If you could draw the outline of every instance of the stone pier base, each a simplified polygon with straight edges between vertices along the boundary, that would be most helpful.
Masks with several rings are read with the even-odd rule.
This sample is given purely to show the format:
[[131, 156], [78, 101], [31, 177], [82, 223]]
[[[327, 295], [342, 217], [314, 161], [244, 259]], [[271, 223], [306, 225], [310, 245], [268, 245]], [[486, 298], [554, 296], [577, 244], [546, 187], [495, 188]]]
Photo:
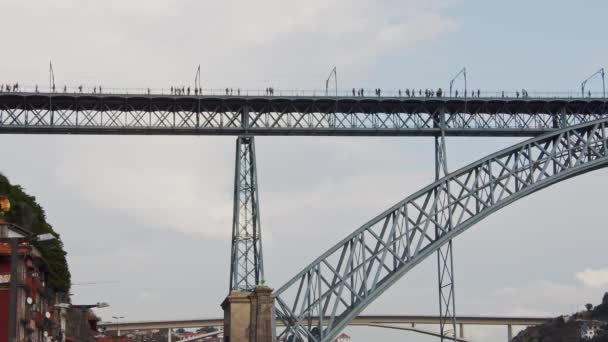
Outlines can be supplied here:
[[259, 286], [253, 292], [245, 291], [232, 291], [222, 304], [224, 312], [224, 342], [273, 342], [272, 311], [273, 306], [272, 289], [264, 286]]

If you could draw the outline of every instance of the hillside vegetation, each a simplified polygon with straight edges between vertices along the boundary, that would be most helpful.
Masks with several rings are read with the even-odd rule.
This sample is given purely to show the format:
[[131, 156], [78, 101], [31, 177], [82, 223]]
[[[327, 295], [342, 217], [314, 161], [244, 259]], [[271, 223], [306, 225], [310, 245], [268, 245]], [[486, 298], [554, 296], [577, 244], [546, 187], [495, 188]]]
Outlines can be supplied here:
[[7, 196], [11, 203], [11, 209], [6, 215], [6, 221], [20, 226], [29, 230], [35, 234], [52, 233], [57, 239], [42, 242], [34, 243], [35, 247], [39, 249], [49, 266], [49, 274], [48, 287], [56, 292], [68, 293], [70, 288], [71, 278], [66, 258], [66, 253], [63, 247], [59, 234], [54, 231], [52, 226], [46, 220], [45, 210], [36, 202], [36, 198], [26, 193], [21, 186], [11, 184], [5, 176], [0, 173], [0, 194]]

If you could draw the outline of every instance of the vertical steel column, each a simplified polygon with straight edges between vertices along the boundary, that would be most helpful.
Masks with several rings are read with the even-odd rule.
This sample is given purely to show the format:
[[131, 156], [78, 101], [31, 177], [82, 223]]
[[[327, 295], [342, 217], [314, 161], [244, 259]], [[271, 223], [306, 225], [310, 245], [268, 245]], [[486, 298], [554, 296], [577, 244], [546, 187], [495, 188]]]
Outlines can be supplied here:
[[[439, 310], [441, 341], [444, 341], [444, 336], [448, 335], [456, 337], [456, 322], [454, 288], [453, 255], [453, 248], [452, 239], [437, 251], [438, 268]], [[435, 191], [435, 219], [437, 223], [435, 231], [437, 239], [452, 228], [452, 199], [450, 193], [449, 185], [446, 184]], [[439, 114], [439, 123], [441, 131], [440, 135], [435, 137], [435, 179], [438, 180], [448, 174], [447, 165], [447, 155], [445, 139], [445, 115], [443, 109]], [[448, 329], [451, 325], [451, 331]]]
[[257, 175], [254, 136], [238, 136], [236, 143], [235, 178], [232, 237], [230, 284], [230, 290], [253, 291], [264, 279], [260, 220]]

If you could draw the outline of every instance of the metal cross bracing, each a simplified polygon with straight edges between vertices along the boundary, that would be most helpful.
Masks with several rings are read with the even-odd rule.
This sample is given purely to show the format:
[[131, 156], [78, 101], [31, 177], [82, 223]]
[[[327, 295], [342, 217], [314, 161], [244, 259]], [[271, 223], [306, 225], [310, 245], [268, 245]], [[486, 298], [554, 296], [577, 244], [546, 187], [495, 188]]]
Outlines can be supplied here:
[[[450, 239], [445, 245], [440, 247], [437, 251], [439, 310], [439, 322], [441, 341], [443, 341], [445, 336], [449, 336], [456, 337], [456, 316], [454, 282], [453, 251], [453, 241]], [[435, 238], [439, 239], [443, 232], [438, 227], [444, 225], [448, 231], [452, 229], [452, 209], [441, 211], [437, 209], [444, 207], [451, 208], [452, 199], [450, 195], [450, 190], [449, 183], [444, 183], [443, 186], [436, 188], [436, 192], [434, 195], [437, 199], [434, 203], [435, 207], [433, 210], [435, 214], [434, 220], [439, 224], [435, 226]], [[444, 131], [442, 130], [440, 135], [435, 137], [435, 182], [449, 174], [447, 164], [447, 149]], [[440, 128], [445, 126], [445, 116], [440, 112]]]
[[576, 99], [568, 98], [428, 98], [367, 97], [322, 97], [238, 96], [193, 96], [33, 93], [0, 93], [0, 133], [52, 134], [199, 135], [316, 135], [341, 136], [437, 136], [441, 131], [436, 120], [440, 112], [445, 114], [444, 135], [449, 136], [534, 136], [552, 131], [560, 127], [596, 120], [608, 115], [608, 100], [597, 98]]
[[[489, 215], [517, 200], [558, 182], [608, 165], [608, 118], [562, 129], [555, 132], [531, 139], [490, 155], [443, 177], [403, 200], [360, 227], [322, 255], [274, 293], [276, 317], [287, 327], [277, 335], [312, 341], [330, 341], [373, 301], [411, 269], [459, 234]], [[440, 191], [444, 191], [450, 201], [438, 205]], [[438, 219], [450, 211], [452, 222]]]
[[239, 136], [236, 142], [235, 177], [233, 219], [230, 280], [230, 290], [251, 291], [264, 280], [264, 275], [259, 204], [254, 136]]

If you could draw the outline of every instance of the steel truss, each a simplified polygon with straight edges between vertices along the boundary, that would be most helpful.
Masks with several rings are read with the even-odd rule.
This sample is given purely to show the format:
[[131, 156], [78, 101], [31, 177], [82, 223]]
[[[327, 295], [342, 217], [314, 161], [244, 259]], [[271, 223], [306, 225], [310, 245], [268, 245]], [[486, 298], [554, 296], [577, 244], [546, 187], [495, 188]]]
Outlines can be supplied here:
[[[453, 241], [450, 239], [445, 245], [440, 247], [437, 251], [438, 281], [439, 307], [439, 322], [441, 341], [444, 341], [444, 336], [448, 336], [456, 337], [456, 316], [455, 301], [453, 255]], [[451, 208], [452, 199], [450, 195], [449, 183], [445, 183], [445, 185], [437, 188], [434, 196], [438, 199], [434, 202], [435, 222], [440, 223], [435, 226], [435, 238], [440, 239], [442, 232], [438, 226], [446, 226], [449, 231], [452, 226], [452, 210], [441, 211], [438, 209], [444, 207]], [[444, 131], [442, 130], [440, 135], [435, 137], [435, 182], [449, 174], [447, 164], [447, 151]], [[444, 115], [440, 113], [440, 128], [445, 126]]]
[[235, 177], [233, 219], [231, 256], [230, 290], [251, 291], [264, 280], [262, 247], [259, 202], [254, 137], [248, 136], [239, 136], [236, 142]]
[[[517, 200], [558, 182], [608, 165], [608, 118], [562, 129], [524, 142], [488, 156], [440, 179], [401, 201], [356, 230], [313, 262], [274, 293], [276, 318], [287, 327], [277, 337], [291, 336], [310, 341], [330, 341], [373, 301], [411, 269], [459, 234], [489, 215]], [[440, 204], [437, 194], [443, 190], [449, 202]], [[452, 220], [439, 220], [447, 211]]]
[[385, 98], [313, 97], [197, 96], [58, 94], [0, 93], [0, 133], [55, 134], [104, 134], [213, 135], [308, 135], [371, 136], [436, 136], [440, 134], [439, 113], [445, 113], [444, 135], [449, 136], [534, 136], [566, 126], [587, 122], [608, 116], [608, 102], [604, 99], [549, 99], [479, 98], [458, 99], [450, 98]]

